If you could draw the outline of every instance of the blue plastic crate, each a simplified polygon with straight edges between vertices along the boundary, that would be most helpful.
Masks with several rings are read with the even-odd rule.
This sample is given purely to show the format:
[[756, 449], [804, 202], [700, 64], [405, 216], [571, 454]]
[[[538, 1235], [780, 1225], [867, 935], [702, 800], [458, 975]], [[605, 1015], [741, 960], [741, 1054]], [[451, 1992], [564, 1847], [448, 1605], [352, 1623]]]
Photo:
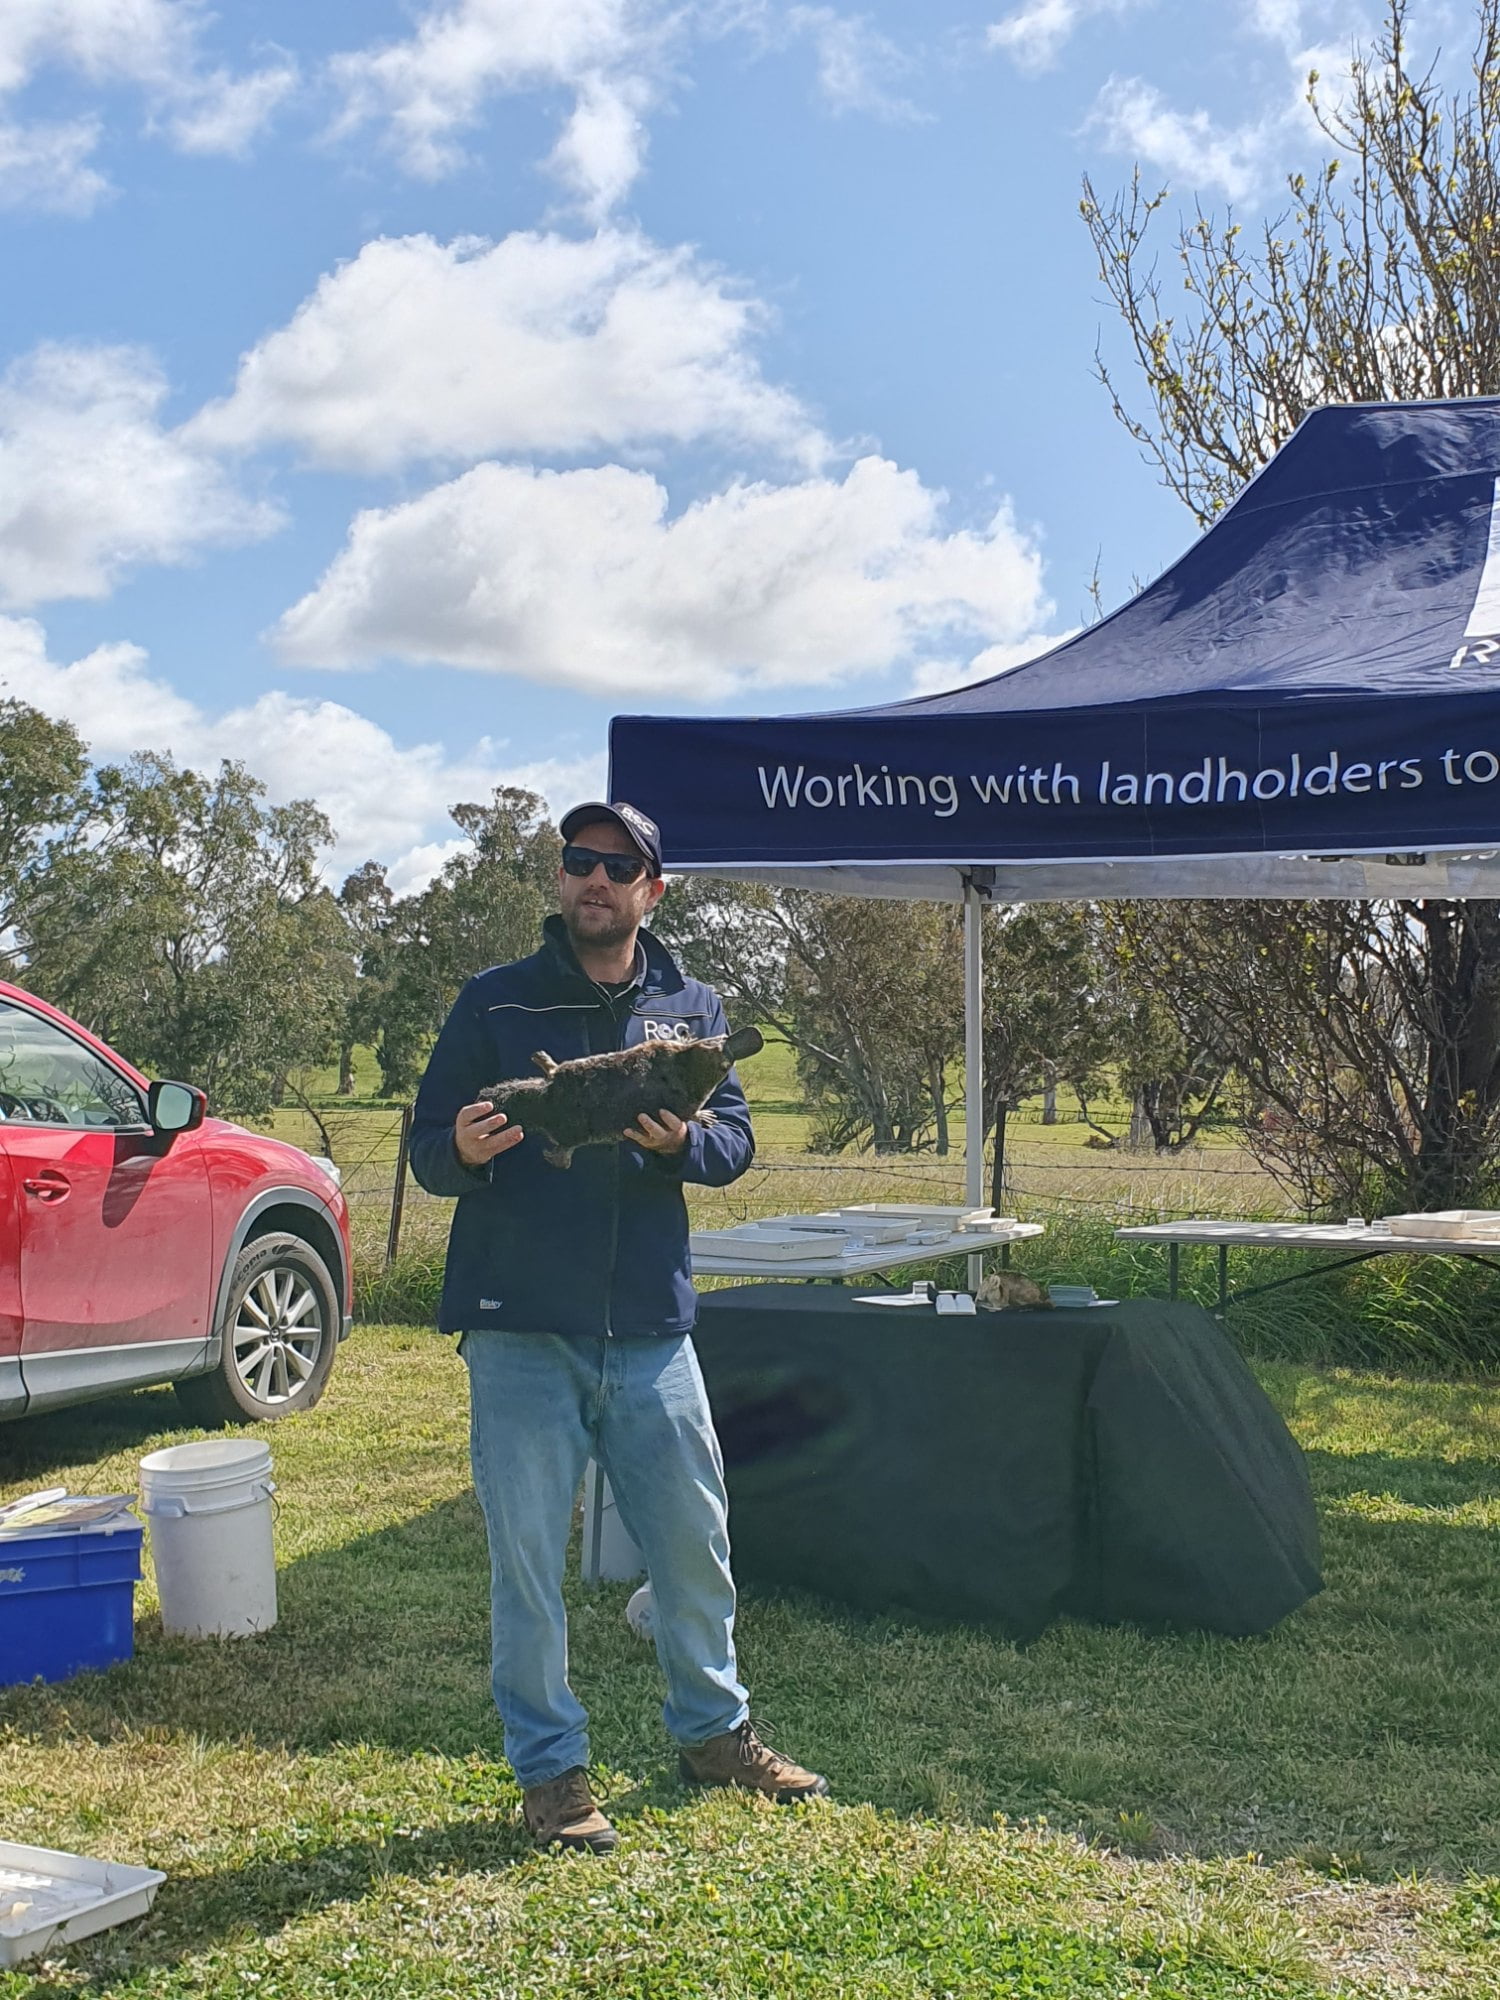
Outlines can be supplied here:
[[126, 1517], [113, 1524], [57, 1532], [0, 1536], [0, 1686], [35, 1680], [61, 1681], [80, 1671], [103, 1668], [133, 1656], [133, 1591], [140, 1574], [142, 1525]]

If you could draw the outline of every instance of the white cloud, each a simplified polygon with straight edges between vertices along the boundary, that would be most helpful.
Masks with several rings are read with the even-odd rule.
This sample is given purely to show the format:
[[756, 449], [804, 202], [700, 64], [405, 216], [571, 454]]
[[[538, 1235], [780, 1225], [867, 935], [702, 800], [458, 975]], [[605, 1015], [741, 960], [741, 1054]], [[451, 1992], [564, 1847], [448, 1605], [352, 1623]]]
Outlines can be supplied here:
[[[208, 17], [193, 0], [5, 0], [0, 9], [0, 101], [16, 99], [42, 70], [64, 69], [97, 89], [130, 85], [143, 93], [152, 116], [178, 145], [189, 151], [241, 153], [296, 82], [296, 68], [286, 56], [242, 76], [204, 67], [201, 43]], [[0, 206], [29, 205], [61, 213], [85, 214], [108, 188], [104, 176], [85, 164], [102, 134], [98, 119], [85, 118], [63, 126], [11, 119], [0, 130]]]
[[942, 693], [974, 685], [1020, 666], [1059, 645], [1076, 632], [1077, 627], [1058, 633], [1036, 633], [1014, 642], [990, 645], [969, 659], [933, 659], [919, 663], [911, 679], [910, 693], [914, 696]]
[[745, 36], [756, 55], [780, 54], [799, 44], [809, 46], [815, 58], [818, 95], [833, 114], [860, 113], [891, 122], [923, 121], [926, 116], [899, 88], [918, 66], [914, 56], [873, 24], [865, 14], [846, 14], [827, 4], [780, 4], [780, 0], [698, 0], [694, 21], [704, 36]]
[[198, 154], [222, 154], [242, 158], [276, 110], [297, 88], [301, 78], [295, 62], [283, 57], [263, 68], [237, 78], [221, 70], [178, 89], [174, 99], [176, 107], [168, 119], [168, 128], [181, 151]]
[[594, 223], [601, 222], [623, 199], [639, 173], [646, 142], [644, 118], [651, 94], [640, 79], [596, 77], [581, 80], [574, 108], [547, 162], [555, 174], [578, 195], [585, 216]]
[[1248, 0], [1247, 14], [1250, 24], [1255, 31], [1280, 41], [1289, 46], [1302, 40], [1302, 0]]
[[765, 313], [686, 249], [666, 250], [631, 232], [607, 230], [585, 240], [520, 232], [493, 246], [474, 239], [443, 245], [426, 236], [378, 240], [323, 280], [286, 326], [270, 334], [244, 358], [232, 396], [200, 413], [188, 434], [213, 448], [290, 441], [318, 464], [381, 472], [421, 459], [464, 463], [493, 453], [544, 454], [614, 449], [648, 440], [686, 441], [710, 436], [815, 459], [824, 447], [794, 397], [764, 382], [751, 349]]
[[795, 5], [787, 10], [786, 23], [793, 34], [810, 38], [817, 56], [819, 89], [826, 103], [837, 113], [859, 112], [894, 122], [911, 121], [921, 116], [914, 105], [895, 91], [893, 85], [910, 67], [910, 61], [893, 41], [878, 31], [863, 16], [845, 15], [826, 5]]
[[642, 0], [436, 0], [421, 15], [411, 37], [334, 58], [330, 73], [345, 102], [335, 132], [344, 135], [372, 122], [384, 125], [387, 141], [410, 173], [431, 180], [464, 164], [462, 136], [477, 125], [493, 95], [553, 86], [577, 91], [579, 100], [553, 161], [596, 214], [628, 188], [641, 167], [645, 127], [639, 122], [659, 70], [663, 35], [669, 31], [664, 9]]
[[1067, 42], [1086, 19], [1103, 12], [1122, 13], [1141, 0], [1023, 0], [1023, 4], [986, 31], [987, 46], [1004, 51], [1023, 70], [1034, 74], [1054, 66]]
[[668, 494], [653, 477], [615, 465], [560, 474], [486, 463], [412, 502], [356, 516], [346, 545], [313, 591], [284, 615], [274, 636], [286, 658], [314, 666], [354, 666], [386, 657], [508, 673], [607, 695], [701, 701], [775, 687], [824, 684], [901, 664], [933, 647], [1018, 641], [1046, 616], [1038, 554], [1002, 507], [981, 529], [944, 532], [941, 497], [886, 460], [866, 457], [840, 481], [815, 477], [792, 485], [737, 484], [667, 519]]
[[124, 77], [132, 81], [158, 81], [176, 65], [193, 64], [197, 27], [188, 8], [167, 0], [8, 0], [0, 15], [0, 92], [18, 92], [40, 68], [50, 65], [66, 67], [96, 83]]
[[[1111, 77], [1099, 92], [1087, 125], [1112, 149], [1134, 155], [1170, 178], [1199, 190], [1220, 189], [1232, 202], [1257, 197], [1282, 180], [1288, 164], [1310, 141], [1327, 149], [1307, 102], [1308, 74], [1319, 72], [1318, 97], [1324, 107], [1336, 110], [1348, 86], [1353, 38], [1363, 24], [1357, 0], [1330, 0], [1311, 8], [1299, 0], [1249, 0], [1240, 22], [1247, 39], [1271, 44], [1274, 72], [1268, 92], [1246, 91], [1263, 99], [1255, 115], [1225, 126], [1203, 109], [1176, 109], [1154, 85], [1138, 77]], [[1035, 0], [1038, 7], [1097, 5], [1099, 0]], [[1308, 16], [1314, 15], [1325, 39], [1316, 40]]]
[[451, 758], [435, 743], [402, 748], [375, 722], [342, 704], [273, 692], [214, 716], [150, 673], [146, 653], [129, 643], [105, 646], [70, 664], [50, 659], [43, 629], [35, 620], [0, 617], [0, 695], [16, 696], [75, 724], [98, 760], [118, 759], [145, 748], [170, 753], [178, 763], [212, 772], [225, 757], [241, 761], [264, 782], [273, 802], [311, 796], [333, 822], [338, 842], [327, 863], [330, 880], [371, 856], [388, 864], [398, 890], [420, 887], [463, 842], [452, 838], [451, 805], [462, 800], [485, 800], [496, 784], [515, 784], [541, 793], [557, 811], [597, 792], [604, 779], [604, 754], [525, 762], [506, 756], [504, 744], [481, 739], [466, 756]]
[[1101, 88], [1088, 124], [1109, 148], [1147, 161], [1165, 175], [1200, 190], [1217, 187], [1232, 201], [1244, 198], [1260, 187], [1268, 165], [1272, 139], [1284, 123], [1280, 108], [1268, 119], [1225, 130], [1201, 109], [1185, 113], [1172, 107], [1156, 87], [1140, 79], [1114, 77]]
[[470, 847], [472, 843], [460, 836], [447, 840], [421, 843], [408, 850], [394, 868], [388, 867], [387, 881], [392, 891], [399, 896], [419, 891], [437, 876], [449, 860]]
[[89, 214], [107, 190], [107, 180], [87, 163], [98, 142], [100, 127], [95, 119], [83, 118], [63, 123], [20, 123], [0, 120], [0, 208], [32, 208], [48, 213], [80, 215]]
[[[1369, 53], [1371, 21], [1360, 0], [1325, 0], [1323, 5], [1310, 8], [1300, 0], [1250, 0], [1247, 33], [1274, 44], [1286, 64], [1287, 93], [1278, 109], [1273, 105], [1266, 121], [1268, 143], [1281, 136], [1311, 137], [1326, 147], [1326, 140], [1306, 100], [1310, 73], [1318, 73], [1317, 98], [1324, 110], [1338, 114], [1349, 92], [1356, 49]], [[1316, 28], [1308, 15], [1316, 16]]]
[[243, 541], [267, 533], [278, 523], [275, 511], [242, 498], [210, 457], [158, 421], [167, 386], [150, 357], [134, 349], [51, 345], [39, 348], [0, 375], [0, 605], [25, 606], [56, 598], [105, 596], [123, 569], [135, 562], [177, 563], [204, 546]]
[[689, 37], [746, 33], [765, 50], [808, 39], [816, 50], [820, 91], [832, 108], [903, 120], [919, 115], [891, 86], [911, 67], [902, 50], [861, 15], [846, 15], [825, 4], [783, 4], [781, 0], [547, 0], [427, 0], [409, 37], [335, 56], [328, 71], [343, 104], [332, 131], [337, 138], [374, 125], [409, 173], [431, 181], [466, 165], [465, 138], [479, 126], [493, 97], [555, 88], [572, 93], [573, 103], [547, 164], [577, 198], [585, 215], [597, 223], [621, 202], [644, 168], [648, 118], [673, 80], [673, 60]]

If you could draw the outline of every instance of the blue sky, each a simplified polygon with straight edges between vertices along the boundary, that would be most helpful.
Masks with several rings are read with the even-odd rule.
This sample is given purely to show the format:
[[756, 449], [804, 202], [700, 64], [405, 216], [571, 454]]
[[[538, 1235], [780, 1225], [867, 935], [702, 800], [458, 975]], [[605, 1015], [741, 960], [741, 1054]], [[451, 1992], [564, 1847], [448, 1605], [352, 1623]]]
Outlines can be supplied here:
[[614, 712], [777, 712], [845, 706], [981, 676], [1027, 656], [1081, 621], [1096, 560], [1108, 603], [1176, 555], [1194, 529], [1115, 422], [1091, 370], [1097, 341], [1119, 356], [1077, 209], [1082, 174], [1113, 190], [1135, 163], [1182, 198], [1273, 209], [1284, 172], [1320, 154], [1299, 97], [1308, 67], [1334, 72], [1369, 18], [1341, 0], [889, 0], [857, 10], [771, 0], [265, 0], [211, 10], [183, 0], [5, 0], [0, 22], [0, 670], [5, 690], [73, 719], [101, 757], [154, 746], [198, 765], [241, 756], [278, 797], [316, 796], [338, 829], [329, 876], [374, 854], [413, 887], [451, 850], [447, 805], [505, 781], [536, 785], [559, 807], [601, 784], [606, 723]]

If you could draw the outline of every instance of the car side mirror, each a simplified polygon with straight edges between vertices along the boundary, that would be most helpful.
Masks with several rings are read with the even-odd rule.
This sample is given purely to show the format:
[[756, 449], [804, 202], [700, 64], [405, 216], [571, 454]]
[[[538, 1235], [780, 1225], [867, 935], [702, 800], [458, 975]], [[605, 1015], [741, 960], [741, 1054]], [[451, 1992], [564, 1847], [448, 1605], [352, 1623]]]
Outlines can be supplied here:
[[158, 1135], [171, 1136], [198, 1128], [204, 1121], [207, 1103], [206, 1094], [198, 1088], [174, 1081], [155, 1081], [150, 1084], [148, 1098], [148, 1120]]

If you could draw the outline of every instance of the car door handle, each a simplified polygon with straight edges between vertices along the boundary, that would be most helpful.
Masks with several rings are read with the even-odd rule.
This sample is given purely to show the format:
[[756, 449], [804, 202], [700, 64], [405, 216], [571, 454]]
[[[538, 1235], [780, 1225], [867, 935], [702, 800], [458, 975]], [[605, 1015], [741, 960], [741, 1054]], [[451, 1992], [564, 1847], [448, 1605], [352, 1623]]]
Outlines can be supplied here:
[[45, 1174], [38, 1177], [23, 1180], [22, 1185], [25, 1192], [45, 1202], [55, 1203], [66, 1198], [71, 1191], [70, 1184], [62, 1174]]

